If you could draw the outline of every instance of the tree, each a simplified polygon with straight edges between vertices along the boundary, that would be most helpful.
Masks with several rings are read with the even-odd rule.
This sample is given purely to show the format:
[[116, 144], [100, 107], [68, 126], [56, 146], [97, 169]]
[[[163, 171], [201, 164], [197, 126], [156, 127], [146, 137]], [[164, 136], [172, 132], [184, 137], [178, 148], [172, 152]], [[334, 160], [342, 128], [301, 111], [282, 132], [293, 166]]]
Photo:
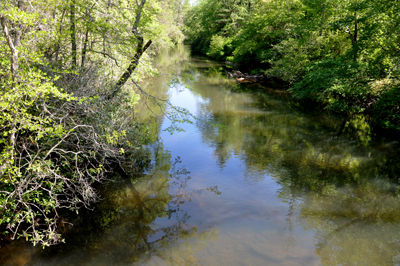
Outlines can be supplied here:
[[282, 80], [287, 83], [297, 99], [314, 101], [320, 106], [330, 111], [352, 119], [361, 114], [369, 115], [374, 124], [385, 127], [399, 128], [399, 97], [391, 97], [397, 93], [399, 70], [398, 50], [399, 34], [399, 20], [396, 16], [399, 10], [398, 3], [391, 1], [349, 0], [345, 1], [330, 0], [262, 1], [247, 2], [243, 1], [223, 1], [203, 0], [188, 10], [186, 20], [186, 33], [194, 51], [199, 52], [219, 60], [233, 61], [243, 68], [263, 73], [268, 77]]
[[[35, 244], [47, 246], [59, 243], [62, 239], [57, 229], [62, 221], [59, 210], [64, 209], [77, 212], [82, 207], [90, 208], [98, 199], [98, 195], [92, 184], [103, 180], [107, 171], [116, 167], [122, 167], [128, 172], [137, 170], [138, 149], [146, 140], [146, 126], [134, 120], [133, 109], [140, 97], [132, 90], [122, 88], [136, 69], [135, 80], [149, 68], [138, 63], [151, 42], [144, 45], [144, 38], [157, 36], [158, 29], [152, 27], [157, 24], [158, 6], [156, 2], [143, 0], [139, 3], [131, 1], [108, 1], [74, 0], [69, 2], [43, 1], [28, 2], [7, 0], [0, 3], [0, 22], [1, 26], [0, 45], [0, 111], [0, 207], [0, 224], [2, 232], [11, 233], [12, 238], [23, 236]], [[114, 68], [119, 65], [128, 66], [123, 75], [124, 69]]]

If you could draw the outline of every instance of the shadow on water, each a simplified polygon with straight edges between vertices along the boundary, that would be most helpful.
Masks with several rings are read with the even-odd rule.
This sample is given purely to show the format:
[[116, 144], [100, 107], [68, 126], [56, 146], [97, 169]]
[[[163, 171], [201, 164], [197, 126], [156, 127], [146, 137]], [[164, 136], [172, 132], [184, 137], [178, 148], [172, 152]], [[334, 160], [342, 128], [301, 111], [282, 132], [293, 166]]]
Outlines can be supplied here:
[[69, 227], [65, 233], [66, 245], [53, 246], [44, 250], [24, 248], [30, 253], [24, 254], [25, 260], [16, 261], [10, 256], [5, 256], [5, 265], [130, 265], [135, 262], [137, 265], [166, 262], [172, 265], [192, 265], [199, 262], [192, 253], [199, 249], [215, 238], [218, 228], [191, 223], [189, 214], [180, 207], [195, 194], [207, 193], [220, 194], [217, 187], [188, 191], [186, 187], [190, 179], [189, 172], [182, 166], [182, 162], [179, 157], [172, 161], [170, 153], [163, 149], [162, 143], [156, 143], [149, 146], [148, 150], [152, 155], [153, 159], [147, 173], [140, 176], [128, 176], [122, 172], [112, 178], [117, 181], [106, 183], [99, 188], [103, 200], [95, 206], [94, 211], [84, 210], [72, 221], [73, 227]]

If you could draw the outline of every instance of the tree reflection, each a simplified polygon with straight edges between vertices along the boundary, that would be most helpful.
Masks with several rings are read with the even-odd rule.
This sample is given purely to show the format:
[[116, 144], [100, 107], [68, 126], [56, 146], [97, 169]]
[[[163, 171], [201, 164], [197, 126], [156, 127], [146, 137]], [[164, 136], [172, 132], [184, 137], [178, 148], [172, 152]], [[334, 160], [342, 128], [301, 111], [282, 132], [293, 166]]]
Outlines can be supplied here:
[[315, 231], [316, 246], [315, 252], [321, 259], [322, 265], [395, 265], [399, 263], [400, 235], [393, 232], [399, 232], [400, 225], [393, 223], [389, 223], [370, 221], [363, 219], [347, 219], [343, 217], [332, 218], [328, 219], [322, 215], [304, 217], [305, 226]]
[[[153, 172], [139, 177], [123, 177], [117, 182], [106, 184], [102, 189], [102, 195], [104, 199], [93, 211], [80, 214], [73, 227], [66, 237], [67, 244], [48, 249], [43, 253], [39, 254], [35, 261], [46, 261], [46, 256], [50, 260], [44, 265], [125, 265], [135, 263], [144, 263], [164, 261], [176, 265], [194, 264], [198, 262], [193, 254], [195, 250], [217, 237], [217, 229], [191, 224], [190, 217], [187, 212], [182, 206], [186, 201], [190, 201], [193, 194], [202, 192], [202, 190], [194, 191], [186, 191], [186, 184], [190, 179], [189, 172], [184, 168], [178, 166], [182, 163], [178, 158], [172, 163], [170, 153], [164, 150], [162, 146], [154, 149]], [[205, 190], [220, 194], [217, 188], [212, 187]]]
[[[223, 97], [211, 97], [209, 89], [202, 89], [202, 97], [209, 100], [200, 103], [197, 126], [202, 133], [203, 142], [213, 148], [217, 163], [222, 169], [234, 153], [245, 163], [245, 178], [251, 182], [260, 182], [266, 176], [273, 176], [280, 186], [278, 197], [289, 205], [288, 214], [285, 221], [285, 228], [288, 232], [288, 242], [292, 243], [292, 229], [295, 223], [315, 232], [316, 247], [315, 252], [321, 259], [322, 265], [392, 265], [400, 262], [400, 189], [398, 185], [400, 174], [400, 152], [398, 143], [371, 139], [372, 130], [364, 126], [363, 117], [356, 117], [348, 122], [344, 128], [340, 121], [323, 116], [300, 113], [285, 96], [259, 93], [257, 102], [239, 101], [234, 93], [222, 91]], [[217, 123], [221, 127], [212, 127]]]

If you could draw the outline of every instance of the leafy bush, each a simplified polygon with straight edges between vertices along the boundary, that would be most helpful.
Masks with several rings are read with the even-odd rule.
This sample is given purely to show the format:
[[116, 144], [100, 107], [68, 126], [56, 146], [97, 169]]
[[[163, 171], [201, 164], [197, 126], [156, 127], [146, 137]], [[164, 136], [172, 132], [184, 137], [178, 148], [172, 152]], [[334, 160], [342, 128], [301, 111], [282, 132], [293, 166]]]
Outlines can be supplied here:
[[209, 50], [207, 54], [209, 56], [218, 60], [222, 60], [226, 58], [227, 55], [232, 52], [232, 44], [231, 46], [232, 41], [230, 38], [222, 37], [224, 36], [214, 35], [211, 39]]
[[267, 75], [281, 79], [291, 83], [295, 82], [300, 80], [302, 75], [304, 75], [306, 68], [310, 62], [316, 62], [322, 60], [332, 60], [344, 51], [346, 50], [345, 39], [340, 35], [333, 33], [326, 32], [320, 35], [318, 32], [309, 32], [296, 37], [288, 38], [273, 46], [270, 52], [268, 61], [272, 68], [265, 71]]
[[374, 105], [371, 111], [372, 119], [374, 123], [384, 127], [396, 129], [400, 130], [400, 85], [396, 85], [389, 88], [379, 99]]
[[310, 63], [306, 69], [306, 73], [302, 80], [294, 84], [290, 91], [294, 92], [294, 96], [300, 99], [304, 99], [309, 98], [321, 102], [326, 105], [326, 108], [336, 112], [351, 113], [359, 113], [364, 111], [368, 104], [377, 95], [368, 84], [365, 71], [366, 67], [360, 63], [354, 62], [346, 62], [335, 60], [327, 60], [325, 61]]

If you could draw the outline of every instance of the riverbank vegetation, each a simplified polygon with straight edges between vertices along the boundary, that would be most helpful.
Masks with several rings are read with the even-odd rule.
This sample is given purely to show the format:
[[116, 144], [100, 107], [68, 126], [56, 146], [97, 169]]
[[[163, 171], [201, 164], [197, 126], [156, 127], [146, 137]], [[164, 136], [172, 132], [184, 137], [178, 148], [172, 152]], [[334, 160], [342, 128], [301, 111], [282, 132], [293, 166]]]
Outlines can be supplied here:
[[191, 44], [193, 52], [203, 54], [218, 60], [224, 60], [248, 69], [252, 69], [254, 73], [264, 73], [267, 77], [280, 79], [288, 84], [295, 98], [306, 102], [311, 100], [327, 110], [357, 120], [362, 113], [369, 123], [382, 127], [400, 130], [400, 85], [399, 81], [400, 67], [399, 16], [400, 4], [395, 1], [347, 0], [349, 1], [327, 0], [310, 1], [306, 0], [222, 0], [201, 0], [187, 11], [184, 31], [187, 36], [187, 42]]
[[[93, 185], [106, 180], [106, 173], [116, 169], [129, 173], [139, 172], [145, 161], [141, 156], [140, 147], [154, 137], [149, 133], [155, 125], [139, 122], [135, 113], [143, 105], [163, 108], [163, 103], [158, 102], [138, 104], [140, 97], [147, 97], [152, 101], [157, 99], [141, 89], [137, 83], [145, 77], [158, 74], [152, 63], [152, 58], [159, 51], [187, 40], [194, 52], [201, 53], [217, 60], [222, 60], [286, 82], [294, 96], [301, 102], [314, 101], [327, 110], [352, 118], [343, 127], [350, 125], [362, 132], [369, 130], [364, 121], [386, 128], [400, 129], [399, 36], [399, 3], [386, 0], [379, 1], [363, 0], [335, 1], [281, 0], [272, 1], [254, 0], [201, 0], [190, 8], [188, 1], [170, 0], [143, 0], [133, 1], [93, 0], [45, 1], [4, 0], [0, 6], [0, 233], [12, 239], [22, 237], [36, 244], [47, 246], [59, 243], [63, 240], [58, 228], [66, 223], [62, 216], [65, 210], [76, 212], [82, 207], [91, 208], [99, 197]], [[369, 143], [369, 137], [359, 136], [362, 143]], [[183, 109], [175, 108], [175, 114], [186, 113]], [[134, 89], [139, 89], [143, 94], [137, 94]]]
[[162, 48], [166, 48], [183, 41], [183, 35], [181, 31], [184, 5], [179, 1], [170, 0], [112, 1], [75, 0], [65, 1], [43, 1], [5, 0], [0, 3], [0, 134], [0, 231], [11, 238], [22, 237], [36, 244], [47, 246], [61, 242], [62, 238], [57, 229], [63, 223], [60, 213], [63, 209], [76, 212], [83, 207], [90, 208], [99, 197], [93, 185], [106, 179], [106, 172], [117, 166], [130, 174], [140, 168], [141, 159], [138, 152], [148, 137], [147, 126], [135, 120], [134, 108], [140, 97], [133, 89], [141, 78], [157, 73], [150, 65], [151, 56]]

